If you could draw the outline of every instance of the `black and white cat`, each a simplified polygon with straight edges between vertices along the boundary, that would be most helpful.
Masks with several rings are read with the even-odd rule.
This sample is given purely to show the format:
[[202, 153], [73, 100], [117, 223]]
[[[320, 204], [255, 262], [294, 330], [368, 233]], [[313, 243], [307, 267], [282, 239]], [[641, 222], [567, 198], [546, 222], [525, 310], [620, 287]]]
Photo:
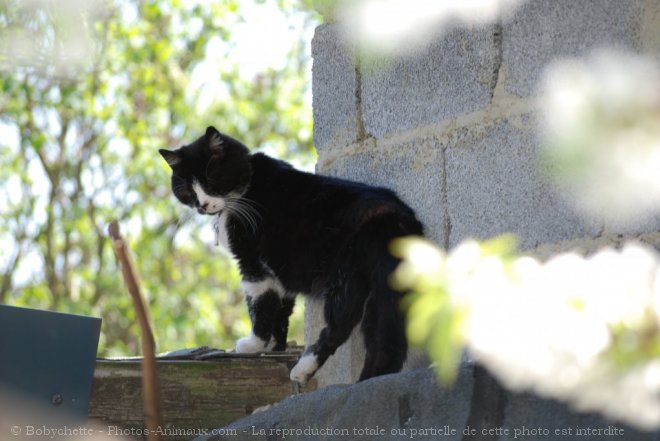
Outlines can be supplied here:
[[174, 151], [159, 150], [172, 169], [172, 189], [179, 201], [215, 218], [215, 227], [218, 239], [238, 260], [253, 330], [251, 336], [239, 339], [236, 345], [236, 352], [282, 351], [286, 346], [289, 317], [293, 310], [295, 294], [299, 293], [323, 298], [326, 324], [316, 342], [310, 345], [291, 372], [291, 380], [305, 383], [348, 338], [360, 321], [367, 355], [359, 380], [400, 371], [407, 354], [404, 321], [398, 305], [402, 294], [389, 288], [388, 278], [399, 262], [388, 251], [389, 242], [396, 237], [423, 234], [423, 228], [412, 210], [390, 190], [299, 171], [284, 162], [259, 153], [253, 154], [240, 142], [209, 127], [204, 135], [192, 143]]

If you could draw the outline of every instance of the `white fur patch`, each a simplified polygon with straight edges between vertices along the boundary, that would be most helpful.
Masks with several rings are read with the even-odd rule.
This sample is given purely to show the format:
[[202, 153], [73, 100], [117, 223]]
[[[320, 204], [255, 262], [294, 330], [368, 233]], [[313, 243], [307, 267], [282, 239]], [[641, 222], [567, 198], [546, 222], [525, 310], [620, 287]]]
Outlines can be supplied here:
[[304, 385], [311, 377], [316, 371], [319, 367], [318, 362], [316, 357], [313, 353], [309, 353], [302, 356], [301, 358], [291, 371], [290, 375], [290, 379]]
[[218, 216], [215, 216], [213, 224], [213, 228], [215, 232], [215, 245], [222, 245], [226, 249], [231, 252], [229, 237], [227, 233], [226, 225], [228, 212], [224, 211]]
[[274, 339], [271, 339], [268, 343], [253, 334], [249, 335], [251, 336], [241, 338], [237, 341], [235, 349], [237, 353], [255, 353], [260, 352], [269, 351], [273, 348], [275, 344]]
[[275, 291], [280, 297], [283, 297], [285, 293], [285, 289], [277, 278], [273, 277], [268, 277], [260, 281], [256, 282], [245, 281], [241, 282], [241, 286], [246, 296], [252, 298], [256, 298], [268, 291], [271, 290]]
[[224, 198], [213, 196], [208, 195], [203, 189], [198, 181], [193, 181], [192, 187], [196, 195], [198, 200], [201, 207], [205, 207], [205, 211], [210, 214], [216, 213], [222, 210], [225, 206], [225, 202]]
[[220, 147], [223, 143], [223, 140], [218, 133], [213, 133], [209, 146], [213, 149]]

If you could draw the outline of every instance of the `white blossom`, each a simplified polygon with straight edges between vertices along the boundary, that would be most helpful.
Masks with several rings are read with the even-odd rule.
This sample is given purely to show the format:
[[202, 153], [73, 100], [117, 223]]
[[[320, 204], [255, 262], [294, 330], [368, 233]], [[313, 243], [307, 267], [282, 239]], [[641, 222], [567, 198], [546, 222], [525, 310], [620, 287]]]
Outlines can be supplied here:
[[652, 59], [626, 53], [600, 51], [583, 60], [561, 60], [550, 65], [546, 70], [545, 97], [543, 104], [543, 130], [546, 148], [544, 155], [554, 181], [561, 194], [580, 212], [614, 227], [643, 223], [660, 211], [660, 143], [660, 66]]
[[[466, 313], [466, 319], [460, 322], [462, 339], [472, 357], [487, 368], [508, 387], [514, 390], [531, 390], [543, 396], [568, 401], [578, 410], [599, 411], [610, 417], [647, 429], [660, 427], [660, 355], [646, 349], [660, 342], [660, 278], [660, 258], [655, 251], [643, 245], [628, 243], [620, 250], [606, 248], [589, 257], [571, 253], [561, 254], [544, 263], [530, 257], [513, 257], [494, 252], [474, 241], [466, 241], [445, 256], [436, 249], [435, 268], [427, 262], [419, 276], [443, 282], [442, 288], [421, 301], [438, 300], [443, 292], [451, 301], [442, 303]], [[431, 255], [431, 251], [419, 243], [405, 252], [406, 263]], [[416, 252], [421, 252], [413, 259], [408, 259]], [[426, 281], [421, 286], [434, 286]]]
[[511, 11], [523, 0], [359, 0], [340, 2], [339, 21], [345, 25], [350, 36], [365, 49], [386, 54], [409, 53], [426, 45], [442, 32], [446, 32], [452, 26], [458, 24], [481, 24], [491, 22], [497, 19], [503, 11]]

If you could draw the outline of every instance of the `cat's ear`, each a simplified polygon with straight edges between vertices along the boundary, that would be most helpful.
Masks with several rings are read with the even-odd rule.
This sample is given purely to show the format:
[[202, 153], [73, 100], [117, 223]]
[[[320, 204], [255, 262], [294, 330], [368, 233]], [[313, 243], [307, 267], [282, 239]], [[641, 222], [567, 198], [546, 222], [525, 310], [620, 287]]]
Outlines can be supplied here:
[[206, 128], [206, 133], [205, 137], [210, 150], [213, 152], [218, 150], [218, 152], [222, 150], [223, 138], [219, 131], [212, 126]]
[[172, 168], [181, 162], [181, 158], [179, 154], [175, 151], [172, 151], [164, 149], [159, 149], [159, 152], [169, 165]]

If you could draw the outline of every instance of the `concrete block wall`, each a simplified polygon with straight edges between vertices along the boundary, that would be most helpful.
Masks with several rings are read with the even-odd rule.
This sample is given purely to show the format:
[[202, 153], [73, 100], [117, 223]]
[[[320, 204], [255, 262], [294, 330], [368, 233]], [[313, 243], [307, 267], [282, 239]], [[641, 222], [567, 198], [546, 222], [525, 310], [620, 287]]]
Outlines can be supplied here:
[[[536, 164], [538, 95], [543, 70], [547, 63], [560, 57], [585, 55], [598, 48], [611, 47], [647, 53], [660, 59], [660, 2], [656, 0], [528, 0], [515, 10], [504, 13], [499, 22], [484, 26], [463, 26], [444, 34], [421, 53], [364, 65], [342, 37], [339, 23], [319, 25], [312, 43], [313, 71], [314, 139], [319, 156], [316, 172], [391, 187], [418, 212], [430, 238], [447, 250], [467, 237], [486, 239], [508, 231], [517, 235], [522, 248], [543, 256], [569, 248], [591, 249], [633, 237], [660, 245], [660, 222], [619, 231], [608, 231], [596, 221], [582, 218], [555, 196]], [[353, 382], [359, 374], [363, 358], [362, 343], [355, 333], [317, 375], [321, 385]], [[323, 324], [321, 304], [309, 302], [306, 309], [305, 340], [314, 342]]]

